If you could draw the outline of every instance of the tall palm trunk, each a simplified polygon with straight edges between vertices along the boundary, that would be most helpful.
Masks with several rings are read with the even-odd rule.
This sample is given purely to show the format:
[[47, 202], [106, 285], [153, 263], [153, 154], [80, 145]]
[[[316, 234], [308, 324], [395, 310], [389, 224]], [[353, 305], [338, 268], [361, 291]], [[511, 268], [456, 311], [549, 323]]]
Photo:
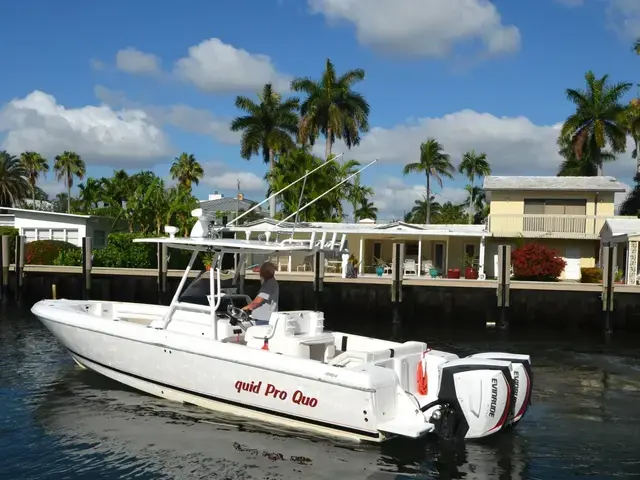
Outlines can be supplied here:
[[426, 219], [426, 224], [429, 225], [430, 223], [431, 206], [430, 201], [431, 192], [430, 187], [430, 176], [428, 172], [427, 175], [427, 180], [426, 184], [427, 192], [427, 196], [426, 200], [427, 204]]
[[470, 203], [469, 207], [470, 207], [468, 218], [468, 224], [472, 224], [472, 221], [473, 213], [475, 209], [475, 193], [474, 186], [475, 176], [471, 176], [471, 181]]
[[[269, 214], [270, 218], [275, 218], [276, 208], [276, 198], [274, 195], [269, 202]], [[274, 173], [275, 161], [275, 153], [273, 149], [269, 150], [270, 173]], [[271, 194], [275, 193], [272, 188]]]
[[70, 173], [68, 173], [67, 176], [67, 181], [68, 197], [67, 201], [68, 205], [68, 212], [66, 213], [71, 213], [71, 188], [72, 178]]
[[332, 139], [331, 141], [332, 133], [332, 129], [330, 128], [328, 129], [327, 130], [327, 136], [325, 150], [325, 160], [331, 155], [332, 151]]
[[32, 194], [32, 202], [33, 200], [32, 206], [33, 210], [37, 210], [36, 207], [35, 201], [36, 197], [35, 188], [35, 183], [36, 182], [32, 181], [29, 183], [31, 184]]
[[595, 149], [595, 157], [597, 168], [598, 176], [603, 176], [603, 166], [601, 153], [601, 149], [597, 146]]

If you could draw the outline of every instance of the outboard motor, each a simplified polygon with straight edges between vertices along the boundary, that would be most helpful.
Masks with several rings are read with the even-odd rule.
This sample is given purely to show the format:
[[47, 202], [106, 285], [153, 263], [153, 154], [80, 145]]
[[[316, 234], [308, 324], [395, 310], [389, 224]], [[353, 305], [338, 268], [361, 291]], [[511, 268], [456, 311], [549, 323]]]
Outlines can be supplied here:
[[468, 439], [481, 438], [496, 433], [509, 424], [513, 417], [515, 403], [512, 364], [506, 361], [478, 358], [463, 358], [446, 362], [440, 366], [440, 383], [437, 400], [420, 408], [427, 415], [431, 414], [430, 422], [434, 424], [436, 434], [445, 439]]
[[510, 424], [514, 426], [522, 419], [532, 402], [533, 377], [533, 373], [531, 365], [531, 359], [529, 355], [517, 354], [498, 352], [484, 352], [468, 356], [468, 358], [501, 360], [511, 362], [513, 367], [512, 371], [514, 387], [515, 405], [514, 410], [515, 414]]

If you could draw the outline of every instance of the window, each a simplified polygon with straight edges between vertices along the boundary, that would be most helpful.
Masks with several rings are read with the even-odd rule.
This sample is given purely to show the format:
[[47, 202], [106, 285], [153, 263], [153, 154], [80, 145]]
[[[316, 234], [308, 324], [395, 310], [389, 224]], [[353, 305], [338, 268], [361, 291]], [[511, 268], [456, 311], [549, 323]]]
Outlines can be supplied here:
[[106, 235], [104, 230], [97, 230], [97, 229], [93, 231], [93, 247], [98, 248], [102, 248], [106, 246]]
[[476, 247], [475, 244], [465, 244], [464, 248], [465, 250], [465, 256], [470, 256], [468, 257], [476, 258], [475, 247]]
[[583, 233], [586, 233], [586, 199], [524, 199], [524, 219], [523, 230], [529, 232]]

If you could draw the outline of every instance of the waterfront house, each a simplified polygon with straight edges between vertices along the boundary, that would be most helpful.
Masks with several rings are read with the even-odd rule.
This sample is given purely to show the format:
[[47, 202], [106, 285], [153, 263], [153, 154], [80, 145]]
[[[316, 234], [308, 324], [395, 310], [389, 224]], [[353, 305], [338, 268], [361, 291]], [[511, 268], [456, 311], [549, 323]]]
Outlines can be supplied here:
[[614, 194], [624, 192], [626, 186], [612, 177], [503, 176], [486, 176], [483, 186], [490, 209], [487, 224], [491, 237], [487, 244], [487, 277], [494, 277], [497, 270], [497, 245], [508, 243], [515, 247], [522, 242], [534, 240], [558, 251], [567, 263], [562, 279], [569, 280], [579, 280], [581, 275], [580, 267], [593, 267], [600, 259], [600, 232], [606, 221], [615, 216]]
[[[280, 239], [292, 235], [296, 238], [314, 238], [328, 241], [332, 238], [345, 235], [346, 240], [345, 245], [358, 260], [358, 274], [375, 274], [376, 266], [380, 263], [384, 264], [385, 273], [389, 273], [392, 262], [392, 243], [405, 243], [405, 259], [403, 270], [406, 275], [427, 276], [433, 268], [437, 269], [439, 276], [447, 276], [449, 270], [460, 270], [459, 274], [464, 277], [465, 258], [473, 258], [479, 275], [483, 275], [485, 238], [489, 235], [484, 225], [426, 225], [412, 224], [399, 221], [377, 225], [373, 220], [363, 220], [357, 223], [303, 222], [295, 226], [288, 222], [275, 228], [277, 222], [267, 217], [232, 229], [238, 238], [258, 238], [268, 232], [272, 235], [278, 234]], [[290, 257], [274, 259], [280, 271], [310, 271], [312, 262], [310, 258], [298, 258], [294, 255]], [[327, 258], [325, 266], [328, 272], [338, 271], [341, 263], [339, 258]], [[252, 262], [257, 263], [263, 259], [254, 258]]]
[[93, 238], [93, 248], [103, 248], [106, 244], [106, 239], [113, 228], [114, 219], [98, 216], [62, 213], [38, 210], [5, 207], [2, 209], [12, 212], [6, 217], [13, 216], [13, 223], [6, 226], [12, 226], [18, 229], [20, 235], [24, 235], [26, 242], [37, 240], [49, 240], [49, 239], [66, 241], [78, 246], [82, 246], [82, 238], [86, 236]]
[[[236, 218], [237, 214], [241, 214], [254, 206], [257, 202], [245, 198], [242, 193], [238, 193], [236, 197], [226, 197], [222, 194], [217, 192], [209, 195], [207, 200], [200, 200], [199, 208], [201, 208], [204, 215], [214, 219], [218, 223], [223, 224]], [[251, 220], [264, 217], [264, 211], [260, 206], [242, 218], [241, 223]]]

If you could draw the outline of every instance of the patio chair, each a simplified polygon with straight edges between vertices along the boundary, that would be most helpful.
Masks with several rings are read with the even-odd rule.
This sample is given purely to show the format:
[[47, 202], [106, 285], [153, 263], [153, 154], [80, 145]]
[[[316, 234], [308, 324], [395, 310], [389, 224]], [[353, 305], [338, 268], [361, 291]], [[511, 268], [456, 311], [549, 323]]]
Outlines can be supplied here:
[[404, 261], [403, 270], [403, 275], [406, 275], [410, 273], [417, 276], [416, 261], [412, 259], [407, 259]]

